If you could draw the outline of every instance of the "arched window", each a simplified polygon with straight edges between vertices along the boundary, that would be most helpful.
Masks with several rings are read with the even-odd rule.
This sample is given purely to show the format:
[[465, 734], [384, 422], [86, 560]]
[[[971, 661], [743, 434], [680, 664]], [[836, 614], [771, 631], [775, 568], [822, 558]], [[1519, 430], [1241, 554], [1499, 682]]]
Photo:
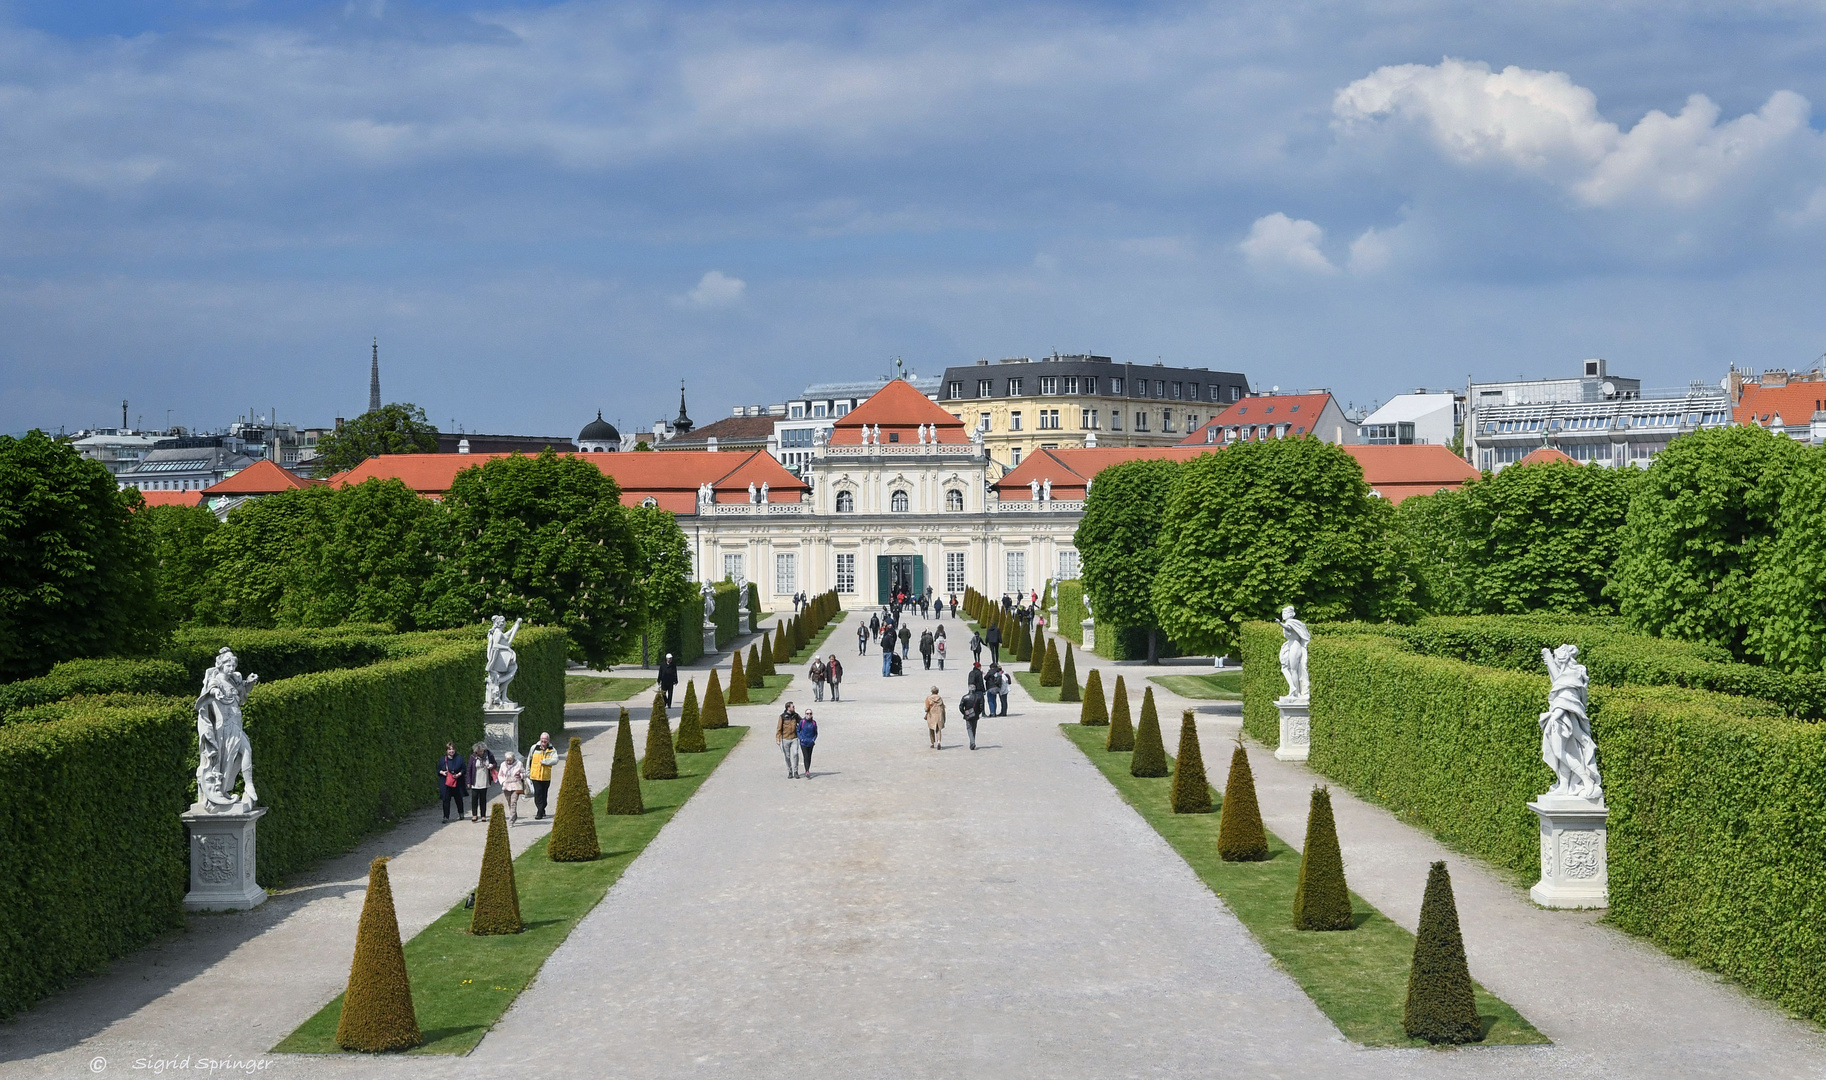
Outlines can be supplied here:
[[898, 513], [907, 512], [909, 508], [909, 494], [905, 491], [894, 491], [891, 496], [891, 510]]
[[854, 501], [853, 494], [848, 491], [839, 491], [836, 495], [836, 512], [845, 513], [854, 512]]
[[952, 489], [946, 492], [946, 510], [953, 512], [960, 512], [964, 510], [964, 496], [961, 490]]

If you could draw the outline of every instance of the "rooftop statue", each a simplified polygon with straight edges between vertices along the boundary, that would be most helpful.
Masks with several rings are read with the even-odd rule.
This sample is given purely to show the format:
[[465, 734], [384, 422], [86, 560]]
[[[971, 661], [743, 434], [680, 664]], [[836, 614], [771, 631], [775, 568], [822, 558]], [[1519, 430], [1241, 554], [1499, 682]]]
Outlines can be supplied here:
[[[242, 711], [251, 687], [258, 681], [258, 675], [241, 676], [237, 670], [238, 659], [226, 646], [219, 651], [213, 665], [204, 675], [202, 690], [196, 704], [200, 762], [196, 773], [198, 798], [193, 811], [213, 813], [245, 813], [253, 810], [258, 800], [252, 778], [251, 744], [244, 730]], [[244, 781], [242, 794], [238, 798], [233, 794], [237, 779]]]
[[506, 627], [505, 616], [495, 615], [488, 633], [485, 667], [485, 707], [492, 709], [512, 709], [518, 706], [507, 697], [509, 686], [517, 674], [517, 655], [511, 646], [522, 621], [517, 619], [511, 628]]

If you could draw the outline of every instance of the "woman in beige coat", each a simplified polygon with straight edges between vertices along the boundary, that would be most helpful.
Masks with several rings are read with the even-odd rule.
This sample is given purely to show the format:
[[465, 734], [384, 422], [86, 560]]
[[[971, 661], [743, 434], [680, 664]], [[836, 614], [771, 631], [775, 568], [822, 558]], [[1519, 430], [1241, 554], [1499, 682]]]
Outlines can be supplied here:
[[929, 695], [925, 700], [925, 714], [928, 727], [931, 747], [935, 749], [942, 749], [942, 731], [945, 719], [945, 703], [937, 687], [933, 686]]

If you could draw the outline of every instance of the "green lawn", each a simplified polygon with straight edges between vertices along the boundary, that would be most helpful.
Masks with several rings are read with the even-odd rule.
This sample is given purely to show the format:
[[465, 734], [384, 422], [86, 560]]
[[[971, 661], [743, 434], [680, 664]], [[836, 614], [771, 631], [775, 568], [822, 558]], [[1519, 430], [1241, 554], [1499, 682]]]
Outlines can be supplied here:
[[[595, 801], [603, 857], [588, 863], [554, 863], [546, 854], [547, 839], [541, 838], [515, 860], [515, 873], [526, 931], [510, 936], [472, 936], [468, 933], [471, 911], [459, 904], [404, 945], [415, 1009], [424, 1040], [414, 1054], [464, 1054], [473, 1049], [536, 975], [545, 961], [744, 735], [746, 726], [705, 731], [709, 753], [678, 755], [680, 778], [664, 781], [642, 781], [643, 816], [603, 816], [610, 761], [605, 755], [587, 762], [596, 780], [606, 785]], [[340, 995], [273, 1049], [283, 1053], [343, 1053], [334, 1040], [343, 1000]], [[476, 869], [479, 873], [481, 830], [477, 829]]]
[[738, 708], [746, 705], [771, 704], [776, 701], [793, 678], [792, 674], [780, 674], [768, 676], [763, 676], [764, 686], [760, 688], [748, 687], [749, 702], [744, 703], [728, 703], [729, 708]]
[[[1126, 800], [1186, 861], [1349, 1040], [1369, 1046], [1425, 1046], [1405, 1036], [1401, 1022], [1414, 937], [1353, 893], [1357, 927], [1341, 932], [1295, 931], [1291, 924], [1292, 900], [1299, 872], [1300, 856], [1273, 834], [1269, 834], [1271, 857], [1262, 863], [1225, 863], [1215, 849], [1220, 814], [1178, 815], [1170, 811], [1171, 778], [1134, 778], [1129, 773], [1130, 753], [1106, 751], [1107, 729], [1064, 724], [1060, 730], [1087, 755]], [[1484, 1045], [1543, 1044], [1549, 1042], [1510, 1006], [1478, 986], [1478, 1010], [1485, 1023]], [[1207, 768], [1227, 771], [1229, 755], [1220, 747], [1207, 748]], [[1177, 726], [1167, 734], [1170, 746], [1177, 740]]]
[[655, 686], [657, 682], [657, 677], [609, 677], [583, 676], [567, 674], [565, 678], [566, 702], [573, 703], [625, 701]]
[[813, 656], [819, 652], [823, 644], [830, 636], [833, 631], [844, 619], [844, 613], [839, 612], [832, 621], [815, 634], [805, 649], [797, 653], [786, 662], [791, 663], [805, 663], [809, 664]]
[[1242, 672], [1236, 671], [1196, 675], [1164, 675], [1150, 677], [1151, 681], [1186, 698], [1213, 700], [1242, 700]]
[[1014, 672], [1015, 679], [1035, 701], [1046, 703], [1058, 703], [1060, 698], [1061, 687], [1045, 687], [1040, 685], [1040, 674], [1023, 669]]

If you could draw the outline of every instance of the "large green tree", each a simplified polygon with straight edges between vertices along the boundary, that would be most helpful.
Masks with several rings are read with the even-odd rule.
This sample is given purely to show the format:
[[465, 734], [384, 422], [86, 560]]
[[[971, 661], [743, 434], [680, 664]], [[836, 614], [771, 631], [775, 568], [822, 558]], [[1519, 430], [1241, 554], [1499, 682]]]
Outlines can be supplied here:
[[1826, 449], [1806, 448], [1800, 451], [1781, 496], [1776, 538], [1760, 548], [1751, 585], [1751, 621], [1746, 637], [1746, 650], [1770, 664], [1792, 672], [1826, 672], [1826, 553]]
[[629, 525], [641, 552], [637, 569], [637, 585], [643, 612], [641, 624], [643, 664], [649, 661], [649, 628], [676, 621], [677, 611], [696, 594], [690, 579], [691, 568], [688, 540], [672, 514], [660, 508], [640, 506], [628, 509]]
[[207, 536], [204, 554], [212, 570], [209, 585], [198, 610], [202, 622], [261, 628], [313, 625], [315, 613], [322, 608], [319, 597], [323, 547], [335, 524], [337, 491], [324, 485], [284, 491], [247, 501], [231, 511], [224, 525]]
[[1134, 460], [1105, 468], [1092, 479], [1083, 517], [1074, 535], [1074, 545], [1081, 555], [1081, 575], [1096, 622], [1110, 634], [1138, 627], [1148, 632], [1148, 661], [1157, 661], [1159, 620], [1155, 614], [1152, 589], [1163, 555], [1157, 544], [1168, 500], [1185, 465], [1173, 460]]
[[0, 680], [36, 676], [65, 659], [145, 652], [158, 645], [170, 628], [160, 608], [150, 521], [134, 512], [144, 506], [137, 490], [121, 490], [104, 465], [84, 459], [72, 448], [35, 429], [23, 437], [0, 436]]
[[213, 573], [213, 565], [207, 545], [208, 539], [220, 526], [213, 512], [198, 506], [163, 505], [140, 510], [149, 523], [158, 583], [158, 596], [163, 618], [173, 625], [194, 622], [208, 614], [207, 596]]
[[318, 444], [319, 475], [348, 471], [371, 457], [395, 454], [434, 453], [438, 448], [438, 429], [428, 421], [423, 409], [411, 403], [392, 403], [348, 421], [341, 428], [325, 437]]
[[1394, 534], [1392, 507], [1371, 495], [1357, 462], [1340, 448], [1309, 437], [1240, 443], [1187, 463], [1169, 500], [1158, 537], [1163, 556], [1152, 586], [1153, 607], [1165, 632], [1187, 647], [1233, 653], [1243, 621], [1275, 617], [1282, 605], [1293, 604], [1307, 621], [1349, 618], [1380, 620], [1411, 615], [1414, 588], [1403, 546]]
[[566, 628], [576, 656], [595, 666], [617, 657], [639, 630], [644, 609], [640, 589], [642, 552], [615, 482], [586, 459], [545, 451], [535, 457], [512, 454], [459, 472], [445, 500], [448, 517], [447, 544], [419, 620], [426, 625], [458, 626], [480, 622], [495, 614]]
[[1803, 450], [1786, 437], [1746, 425], [1698, 431], [1673, 440], [1635, 485], [1619, 544], [1620, 555], [1611, 573], [1611, 589], [1624, 616], [1643, 629], [1660, 636], [1716, 644], [1743, 656], [1752, 620], [1751, 581], [1760, 551], [1775, 540], [1785, 485]]
[[319, 553], [319, 562], [313, 583], [313, 604], [303, 614], [308, 625], [331, 625], [342, 622], [387, 623], [402, 631], [414, 629], [426, 584], [436, 568], [436, 556], [446, 521], [442, 504], [421, 497], [397, 479], [373, 479], [338, 491]]

